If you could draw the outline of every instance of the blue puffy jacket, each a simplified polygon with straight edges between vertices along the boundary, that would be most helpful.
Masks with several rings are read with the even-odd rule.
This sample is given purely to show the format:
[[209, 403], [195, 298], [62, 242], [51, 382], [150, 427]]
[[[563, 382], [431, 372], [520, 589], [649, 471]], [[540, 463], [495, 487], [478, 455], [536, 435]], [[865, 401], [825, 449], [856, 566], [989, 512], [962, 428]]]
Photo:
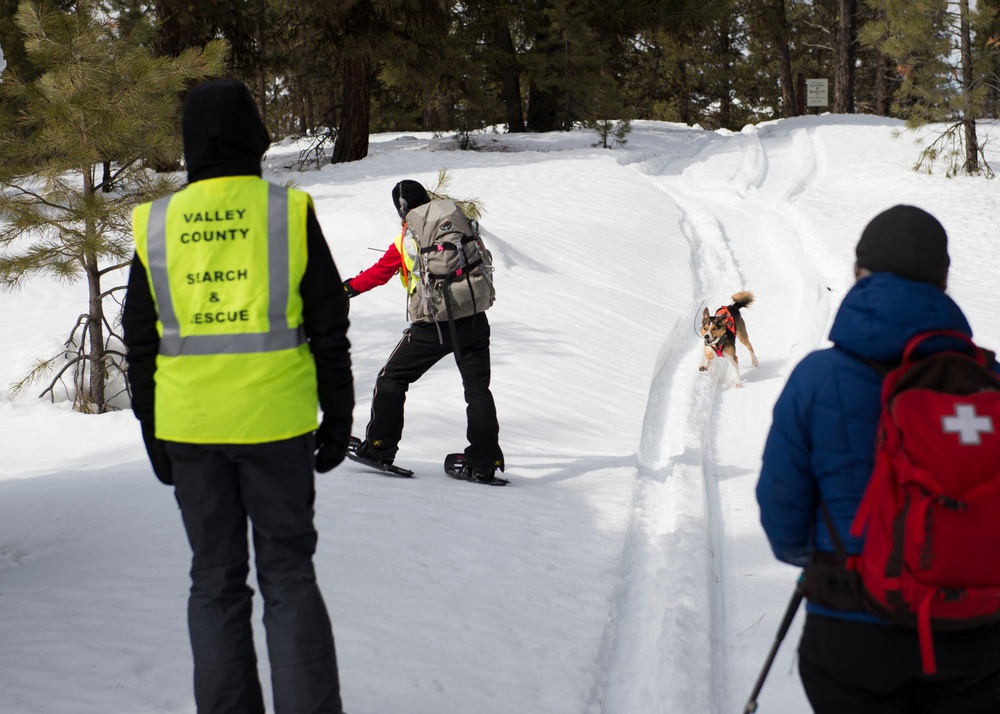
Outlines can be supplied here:
[[[934, 329], [951, 329], [971, 336], [971, 328], [957, 304], [937, 287], [886, 273], [876, 273], [857, 282], [847, 293], [835, 319], [830, 336], [835, 347], [812, 352], [795, 367], [775, 405], [772, 424], [765, 446], [761, 475], [756, 490], [762, 524], [777, 559], [796, 566], [805, 566], [812, 550], [836, 552], [818, 508], [821, 496], [849, 554], [861, 552], [862, 540], [851, 537], [848, 532], [872, 471], [877, 423], [880, 413], [881, 374], [866, 361], [899, 362], [906, 342], [917, 333]], [[809, 603], [809, 611], [851, 619], [874, 620], [870, 615], [832, 611]], [[926, 343], [929, 351], [955, 346], [956, 340], [937, 339]], [[815, 528], [815, 544], [810, 542], [811, 523]]]

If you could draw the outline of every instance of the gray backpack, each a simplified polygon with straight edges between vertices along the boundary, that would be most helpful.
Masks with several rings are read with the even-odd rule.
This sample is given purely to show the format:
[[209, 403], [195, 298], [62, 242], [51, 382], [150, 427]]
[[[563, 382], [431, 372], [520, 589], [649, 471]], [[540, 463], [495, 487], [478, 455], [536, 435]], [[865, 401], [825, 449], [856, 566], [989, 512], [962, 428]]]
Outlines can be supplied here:
[[413, 262], [413, 277], [420, 281], [409, 297], [408, 316], [411, 322], [448, 322], [453, 325], [453, 320], [484, 312], [493, 304], [495, 296], [491, 255], [482, 242], [477, 222], [469, 219], [454, 201], [445, 199], [432, 201], [408, 212], [406, 216], [407, 229], [402, 241], [404, 249]]

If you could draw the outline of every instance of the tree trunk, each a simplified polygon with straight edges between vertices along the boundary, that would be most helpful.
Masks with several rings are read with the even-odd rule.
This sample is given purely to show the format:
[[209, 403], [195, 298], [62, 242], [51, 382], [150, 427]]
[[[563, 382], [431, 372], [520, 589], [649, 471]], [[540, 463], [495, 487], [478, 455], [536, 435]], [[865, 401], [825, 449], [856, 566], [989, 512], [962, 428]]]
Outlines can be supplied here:
[[422, 111], [422, 127], [424, 131], [433, 132], [447, 132], [455, 127], [452, 105], [446, 95], [437, 88], [424, 101]]
[[788, 25], [786, 11], [785, 0], [778, 0], [775, 9], [778, 25], [778, 36], [777, 41], [779, 65], [779, 71], [782, 99], [782, 117], [788, 118], [796, 115], [796, 103], [794, 91], [794, 81], [791, 62], [791, 55], [788, 36]]
[[732, 41], [728, 23], [724, 23], [722, 27], [719, 38], [720, 43], [719, 47], [722, 60], [722, 79], [718, 99], [719, 104], [718, 121], [718, 127], [727, 129], [736, 130], [732, 125], [732, 96], [731, 85], [732, 85], [730, 56]]
[[960, 18], [961, 81], [964, 104], [963, 121], [965, 148], [965, 170], [967, 174], [974, 174], [979, 172], [979, 150], [976, 126], [977, 112], [972, 100], [973, 70], [973, 62], [971, 44], [970, 14], [969, 0], [959, 0]]
[[160, 18], [153, 43], [155, 55], [159, 56], [176, 57], [189, 48], [203, 46], [212, 35], [205, 26], [199, 24], [192, 10], [198, 7], [192, 2], [187, 12], [181, 11], [180, 3], [175, 0], [157, 0], [153, 4], [156, 17]]
[[520, 84], [520, 77], [521, 73], [517, 63], [517, 57], [510, 31], [508, 27], [502, 27], [498, 33], [498, 45], [505, 59], [500, 68], [502, 87], [502, 97], [505, 109], [506, 119], [509, 133], [521, 133], [525, 131]]
[[254, 77], [255, 90], [254, 95], [255, 103], [257, 106], [260, 117], [266, 128], [268, 120], [267, 84], [267, 80], [262, 71]]
[[365, 56], [347, 57], [343, 60], [343, 107], [331, 163], [343, 163], [362, 159], [368, 156], [370, 117], [371, 70], [370, 57]]
[[86, 332], [89, 343], [85, 359], [89, 372], [89, 380], [84, 399], [79, 400], [85, 411], [92, 413], [102, 413], [106, 412], [105, 395], [106, 370], [103, 325], [104, 315], [100, 273], [97, 257], [88, 254], [85, 258], [85, 271], [87, 276], [89, 300], [89, 313]]
[[854, 72], [855, 56], [856, 8], [857, 0], [838, 0], [838, 21], [836, 37], [836, 65], [834, 83], [834, 101], [833, 112], [838, 113], [854, 113]]
[[539, 89], [533, 82], [529, 88], [529, 101], [527, 115], [527, 129], [532, 132], [550, 132], [556, 130], [558, 119], [558, 101], [556, 92], [553, 88]]
[[890, 116], [891, 104], [892, 96], [889, 79], [890, 62], [888, 57], [884, 54], [880, 53], [876, 62], [875, 79], [874, 113], [877, 115], [886, 117]]
[[[83, 255], [82, 263], [87, 278], [89, 307], [84, 333], [81, 337], [81, 347], [85, 354], [76, 381], [78, 391], [77, 400], [78, 407], [83, 411], [91, 413], [103, 413], [105, 409], [105, 378], [103, 322], [104, 317], [100, 270], [97, 255], [88, 252]], [[96, 193], [92, 171], [84, 170], [83, 175], [84, 193], [89, 197]], [[84, 229], [87, 236], [93, 236], [98, 229], [91, 219], [86, 219]]]
[[687, 63], [682, 59], [676, 60], [676, 70], [677, 70], [675, 83], [679, 114], [679, 118], [682, 123], [688, 125], [692, 125], [691, 98], [691, 94], [688, 82]]

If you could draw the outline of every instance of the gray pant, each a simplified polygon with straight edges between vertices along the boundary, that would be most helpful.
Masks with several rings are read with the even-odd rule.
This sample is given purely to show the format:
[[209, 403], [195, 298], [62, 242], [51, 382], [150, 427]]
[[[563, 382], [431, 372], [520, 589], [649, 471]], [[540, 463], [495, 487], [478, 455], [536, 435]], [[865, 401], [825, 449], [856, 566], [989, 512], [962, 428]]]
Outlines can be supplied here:
[[193, 554], [188, 619], [194, 662], [195, 696], [198, 714], [263, 714], [264, 708], [251, 627], [252, 589], [246, 583], [249, 572], [248, 518], [251, 524], [258, 583], [264, 600], [263, 622], [266, 629], [275, 714], [342, 714], [337, 664], [331, 625], [317, 584], [312, 561], [318, 537], [313, 524], [314, 506], [313, 438], [311, 434], [283, 441], [256, 445], [206, 445], [167, 443], [175, 481], [175, 491]]

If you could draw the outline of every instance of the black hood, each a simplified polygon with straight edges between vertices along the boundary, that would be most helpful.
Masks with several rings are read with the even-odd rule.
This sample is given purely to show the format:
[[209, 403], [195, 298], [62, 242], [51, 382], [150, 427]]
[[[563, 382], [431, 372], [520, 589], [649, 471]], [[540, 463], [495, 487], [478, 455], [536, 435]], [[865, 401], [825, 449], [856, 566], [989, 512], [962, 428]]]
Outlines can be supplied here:
[[190, 90], [184, 104], [182, 123], [184, 150], [189, 182], [222, 176], [245, 175], [261, 175], [261, 159], [269, 146], [270, 139], [253, 99], [246, 87], [237, 80], [215, 80], [198, 85]]

